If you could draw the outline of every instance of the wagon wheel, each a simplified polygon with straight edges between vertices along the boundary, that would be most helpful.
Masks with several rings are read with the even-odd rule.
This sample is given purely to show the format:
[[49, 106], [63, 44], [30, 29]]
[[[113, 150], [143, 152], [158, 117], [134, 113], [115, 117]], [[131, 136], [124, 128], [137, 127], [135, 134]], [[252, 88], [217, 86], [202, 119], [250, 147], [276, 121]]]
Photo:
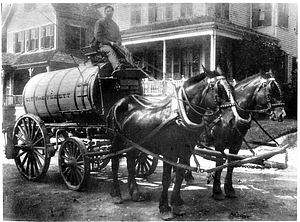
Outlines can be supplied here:
[[136, 158], [135, 164], [136, 176], [139, 177], [144, 178], [150, 175], [154, 172], [156, 168], [158, 163], [158, 159], [150, 155], [140, 152], [137, 159]]
[[62, 144], [60, 149], [58, 158], [59, 162], [59, 169], [62, 176], [65, 182], [69, 189], [74, 190], [81, 190], [85, 186], [89, 179], [90, 174], [89, 163], [88, 158], [84, 156], [86, 152], [86, 148], [83, 142], [79, 138], [75, 137], [70, 137], [65, 140]]
[[46, 173], [49, 167], [51, 157], [50, 152], [50, 140], [45, 126], [42, 120], [38, 117], [32, 114], [25, 114], [18, 119], [14, 127], [13, 132], [13, 138], [15, 162], [18, 169], [22, 176], [31, 181], [36, 181], [42, 178]]

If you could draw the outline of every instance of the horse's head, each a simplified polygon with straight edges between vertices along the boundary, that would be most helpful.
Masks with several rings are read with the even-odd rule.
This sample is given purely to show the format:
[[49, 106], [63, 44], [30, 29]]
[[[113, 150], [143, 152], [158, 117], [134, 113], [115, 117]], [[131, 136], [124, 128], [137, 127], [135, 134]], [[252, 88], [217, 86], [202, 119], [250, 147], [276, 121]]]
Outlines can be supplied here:
[[235, 107], [234, 92], [233, 88], [227, 81], [225, 77], [222, 73], [220, 69], [213, 71], [208, 70], [204, 68], [204, 72], [197, 76], [193, 77], [185, 82], [183, 86], [186, 96], [185, 100], [189, 103], [187, 110], [189, 117], [192, 121], [202, 120], [202, 117], [206, 116], [207, 117], [211, 116], [213, 119], [219, 118], [219, 124], [223, 127], [229, 126], [232, 127], [236, 124], [237, 119], [236, 116], [237, 112]]
[[284, 105], [282, 97], [282, 92], [280, 87], [278, 83], [275, 79], [273, 74], [271, 70], [267, 73], [261, 73], [260, 83], [255, 92], [255, 97], [256, 109], [261, 110], [265, 113], [269, 115], [271, 120], [282, 122], [286, 114], [284, 109]]

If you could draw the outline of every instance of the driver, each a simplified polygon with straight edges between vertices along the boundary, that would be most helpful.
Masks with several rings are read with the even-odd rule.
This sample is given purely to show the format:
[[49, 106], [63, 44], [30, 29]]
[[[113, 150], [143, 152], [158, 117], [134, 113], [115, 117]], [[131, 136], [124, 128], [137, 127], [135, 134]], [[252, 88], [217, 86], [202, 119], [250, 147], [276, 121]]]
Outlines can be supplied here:
[[114, 70], [119, 70], [125, 67], [120, 62], [115, 50], [119, 50], [125, 57], [128, 62], [132, 65], [134, 64], [132, 58], [130, 51], [124, 46], [122, 46], [122, 40], [120, 32], [119, 27], [112, 19], [114, 12], [114, 8], [111, 6], [106, 6], [104, 10], [104, 18], [99, 19], [95, 25], [94, 34], [94, 38], [92, 42], [96, 47], [100, 51], [106, 53], [107, 56]]

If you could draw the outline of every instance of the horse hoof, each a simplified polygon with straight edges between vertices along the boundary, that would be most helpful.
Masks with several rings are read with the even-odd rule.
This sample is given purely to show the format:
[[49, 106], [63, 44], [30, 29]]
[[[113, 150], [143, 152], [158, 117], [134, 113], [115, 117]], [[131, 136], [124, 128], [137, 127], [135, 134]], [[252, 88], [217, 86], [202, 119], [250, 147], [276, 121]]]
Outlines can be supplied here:
[[140, 193], [136, 193], [132, 195], [132, 200], [136, 202], [140, 202], [145, 201], [145, 197]]
[[113, 199], [113, 203], [116, 204], [122, 204], [123, 202], [123, 201], [122, 197], [118, 196], [111, 198]]
[[173, 213], [170, 211], [166, 212], [161, 212], [161, 218], [165, 221], [172, 220], [174, 217]]
[[222, 193], [220, 194], [213, 194], [213, 198], [216, 200], [221, 201], [219, 200], [224, 200], [225, 198], [224, 194]]
[[174, 206], [173, 209], [173, 214], [178, 215], [176, 216], [181, 216], [185, 214], [186, 214], [185, 208], [184, 205], [180, 205], [182, 206]]

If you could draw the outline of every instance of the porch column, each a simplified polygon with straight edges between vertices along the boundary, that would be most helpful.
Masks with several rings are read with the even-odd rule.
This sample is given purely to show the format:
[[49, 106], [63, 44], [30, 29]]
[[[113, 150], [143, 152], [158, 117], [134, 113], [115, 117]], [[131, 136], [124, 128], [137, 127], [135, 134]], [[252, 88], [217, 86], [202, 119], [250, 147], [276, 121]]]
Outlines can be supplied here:
[[166, 69], [167, 65], [166, 52], [166, 42], [167, 41], [163, 40], [163, 71], [162, 69], [163, 73], [163, 80], [165, 80], [167, 68]]
[[215, 70], [216, 66], [216, 32], [214, 29], [213, 32], [211, 35], [211, 43], [210, 58], [210, 69], [211, 71]]

